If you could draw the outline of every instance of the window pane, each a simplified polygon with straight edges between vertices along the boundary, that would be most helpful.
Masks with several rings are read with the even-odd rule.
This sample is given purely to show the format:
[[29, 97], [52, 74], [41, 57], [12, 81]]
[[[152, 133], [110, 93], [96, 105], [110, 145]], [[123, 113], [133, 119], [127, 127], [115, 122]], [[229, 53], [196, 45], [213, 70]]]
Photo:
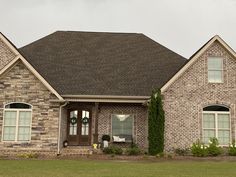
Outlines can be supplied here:
[[212, 57], [213, 58], [208, 58], [208, 70], [222, 70], [222, 58]]
[[131, 139], [132, 138], [133, 124], [133, 116], [129, 115], [112, 115], [112, 135], [115, 136], [120, 136], [121, 138], [123, 137], [127, 139]]
[[[78, 112], [76, 109], [75, 111], [71, 111], [70, 114], [70, 121], [69, 119], [70, 123], [69, 135], [77, 135], [77, 125], [78, 119], [77, 121], [78, 117]], [[76, 123], [72, 123], [71, 120], [72, 119], [76, 119]]]
[[229, 108], [225, 107], [226, 106], [213, 105], [212, 106], [208, 106], [203, 108], [203, 111], [218, 111], [216, 112], [222, 111], [227, 112], [225, 111], [229, 112]]
[[209, 143], [210, 138], [216, 137], [215, 136], [215, 130], [203, 130], [203, 142], [207, 144]]
[[19, 114], [19, 124], [20, 126], [24, 125], [25, 126], [29, 126], [31, 123], [31, 112], [27, 111], [20, 111]]
[[17, 115], [16, 111], [5, 111], [4, 121], [4, 125], [8, 125], [15, 126], [16, 124], [16, 115]]
[[204, 112], [203, 117], [203, 128], [215, 128], [215, 114], [205, 114]]
[[[81, 131], [81, 135], [89, 135], [89, 121], [90, 123], [89, 118], [89, 111], [84, 111], [83, 109], [82, 114], [82, 118], [81, 122], [82, 120]], [[83, 122], [84, 117], [85, 119], [88, 118], [88, 122], [86, 123], [87, 122]]]
[[218, 132], [218, 136], [219, 144], [224, 145], [228, 145], [230, 142], [230, 131], [228, 130], [219, 130]]
[[21, 103], [12, 103], [5, 106], [5, 108], [6, 108], [10, 109], [8, 108], [17, 109], [31, 109], [31, 106], [27, 104]]
[[229, 115], [227, 114], [218, 114], [218, 127], [219, 129], [224, 128], [225, 129], [229, 129], [230, 127]]
[[29, 141], [30, 139], [30, 127], [19, 127], [18, 132], [18, 140], [21, 141]]
[[77, 135], [77, 124], [76, 124], [72, 126], [70, 126], [70, 130], [69, 135]]
[[208, 81], [211, 82], [222, 82], [222, 71], [208, 71]]
[[15, 134], [16, 128], [14, 127], [9, 127], [5, 126], [4, 129], [3, 136], [3, 140], [6, 141], [14, 141], [15, 139]]

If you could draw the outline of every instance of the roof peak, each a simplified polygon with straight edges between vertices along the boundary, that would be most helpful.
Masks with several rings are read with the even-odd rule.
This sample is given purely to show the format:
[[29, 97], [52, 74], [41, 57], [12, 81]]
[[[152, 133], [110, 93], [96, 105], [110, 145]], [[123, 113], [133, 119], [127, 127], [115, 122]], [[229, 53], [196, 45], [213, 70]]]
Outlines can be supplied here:
[[58, 30], [53, 33], [91, 33], [98, 34], [98, 33], [102, 34], [106, 33], [107, 34], [133, 34], [140, 35], [144, 35], [143, 33], [133, 32], [125, 32], [111, 31], [80, 31], [66, 30]]

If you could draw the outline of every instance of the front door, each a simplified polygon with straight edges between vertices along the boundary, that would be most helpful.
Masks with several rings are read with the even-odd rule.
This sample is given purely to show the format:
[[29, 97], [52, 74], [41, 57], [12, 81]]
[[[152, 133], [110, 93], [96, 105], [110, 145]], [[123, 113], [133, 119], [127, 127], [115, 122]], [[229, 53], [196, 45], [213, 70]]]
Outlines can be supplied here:
[[68, 110], [68, 144], [71, 145], [91, 145], [91, 112], [90, 110], [82, 109], [75, 109], [71, 110]]

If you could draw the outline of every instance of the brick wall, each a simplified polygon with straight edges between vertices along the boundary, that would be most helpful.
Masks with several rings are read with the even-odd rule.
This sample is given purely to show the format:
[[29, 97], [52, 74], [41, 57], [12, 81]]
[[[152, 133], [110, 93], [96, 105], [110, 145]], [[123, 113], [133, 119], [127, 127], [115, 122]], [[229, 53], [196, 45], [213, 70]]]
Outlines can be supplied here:
[[101, 142], [101, 138], [103, 134], [107, 134], [111, 135], [111, 115], [114, 114], [133, 114], [134, 116], [134, 135], [133, 139], [135, 143], [137, 143], [140, 148], [146, 149], [148, 145], [147, 139], [147, 135], [148, 129], [147, 131], [148, 126], [147, 111], [147, 107], [140, 104], [100, 104], [99, 106], [100, 110], [98, 116], [99, 116], [98, 121], [99, 126], [98, 129], [99, 139]]
[[13, 59], [17, 56], [10, 50], [8, 46], [6, 46], [6, 45], [0, 38], [0, 70]]
[[56, 98], [21, 62], [18, 62], [13, 68], [0, 77], [0, 83], [0, 137], [2, 137], [3, 110], [4, 105], [11, 102], [24, 102], [32, 105], [32, 126], [31, 141], [28, 143], [18, 143], [0, 142], [0, 149], [10, 151], [26, 150], [35, 151], [52, 151], [56, 153], [57, 147], [58, 127], [59, 107], [59, 103], [53, 103], [49, 101]]
[[[164, 105], [166, 121], [165, 124], [165, 150], [170, 151], [176, 148], [183, 148], [190, 147], [191, 144], [202, 137], [201, 127], [202, 129], [202, 111], [203, 107], [213, 104], [222, 104], [230, 107], [231, 125], [231, 136], [235, 138], [235, 125], [236, 121], [235, 117], [236, 89], [236, 59], [227, 52], [220, 43], [216, 41], [205, 53], [200, 56], [194, 64], [189, 67], [185, 73], [178, 78], [163, 94], [164, 96]], [[214, 83], [208, 83], [207, 68], [207, 60], [208, 56], [223, 56], [223, 77], [224, 83], [212, 84]]]

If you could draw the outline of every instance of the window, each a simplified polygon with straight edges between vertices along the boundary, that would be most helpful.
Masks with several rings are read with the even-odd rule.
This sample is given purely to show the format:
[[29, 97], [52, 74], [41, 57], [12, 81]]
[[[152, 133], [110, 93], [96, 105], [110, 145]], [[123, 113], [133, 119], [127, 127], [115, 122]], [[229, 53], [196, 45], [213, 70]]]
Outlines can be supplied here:
[[3, 131], [3, 141], [29, 141], [31, 136], [31, 120], [32, 108], [30, 105], [23, 103], [12, 103], [7, 105], [6, 104], [4, 111]]
[[223, 81], [223, 59], [219, 57], [209, 57], [208, 60], [208, 82], [213, 83], [222, 83]]
[[125, 138], [125, 141], [132, 141], [133, 129], [133, 115], [116, 114], [113, 114], [112, 117], [112, 136], [119, 136], [121, 138]]
[[221, 106], [209, 106], [203, 109], [203, 120], [202, 124], [203, 128], [203, 142], [205, 143], [209, 143], [210, 138], [215, 137], [218, 139], [220, 145], [228, 145], [230, 142], [230, 118], [229, 109], [225, 107]]

